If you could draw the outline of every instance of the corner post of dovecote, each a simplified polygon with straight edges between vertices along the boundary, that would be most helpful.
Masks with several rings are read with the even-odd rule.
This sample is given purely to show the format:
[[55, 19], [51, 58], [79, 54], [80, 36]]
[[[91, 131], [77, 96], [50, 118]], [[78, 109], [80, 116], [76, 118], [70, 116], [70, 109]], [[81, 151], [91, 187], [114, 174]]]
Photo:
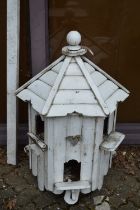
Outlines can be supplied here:
[[7, 0], [7, 163], [9, 164], [16, 165], [17, 161], [16, 160], [16, 155], [17, 135], [17, 101], [16, 97], [15, 92], [18, 87], [19, 77], [19, 34], [20, 22], [19, 24], [20, 18], [20, 1], [18, 0]]

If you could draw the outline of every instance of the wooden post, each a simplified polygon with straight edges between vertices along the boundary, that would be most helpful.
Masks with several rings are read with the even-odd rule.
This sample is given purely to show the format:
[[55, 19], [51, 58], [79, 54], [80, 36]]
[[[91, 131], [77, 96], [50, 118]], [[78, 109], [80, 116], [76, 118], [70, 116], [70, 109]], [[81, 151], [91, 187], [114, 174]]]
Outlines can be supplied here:
[[32, 75], [35, 76], [37, 74], [48, 65], [49, 49], [48, 25], [48, 0], [29, 0], [30, 21], [30, 30], [31, 48], [31, 59], [32, 71]]
[[7, 163], [9, 164], [16, 165], [16, 144], [17, 138], [16, 134], [17, 130], [17, 102], [15, 94], [15, 90], [16, 90], [18, 86], [19, 70], [19, 29], [20, 23], [19, 25], [20, 16], [19, 12], [20, 6], [20, 1], [18, 0], [7, 0]]

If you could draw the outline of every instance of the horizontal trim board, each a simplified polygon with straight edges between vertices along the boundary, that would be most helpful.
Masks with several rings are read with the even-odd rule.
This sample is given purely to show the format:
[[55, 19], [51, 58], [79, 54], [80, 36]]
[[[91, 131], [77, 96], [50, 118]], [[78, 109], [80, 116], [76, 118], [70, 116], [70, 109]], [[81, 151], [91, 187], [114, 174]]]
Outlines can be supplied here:
[[[128, 145], [126, 144], [133, 145], [140, 145], [140, 123], [118, 123], [117, 126], [116, 131], [118, 131], [124, 133], [126, 136], [125, 141], [124, 139], [123, 144]], [[19, 127], [18, 132], [18, 144], [22, 145], [26, 145], [28, 141], [28, 135], [27, 137], [28, 129], [28, 125], [26, 124], [21, 124], [17, 127]], [[6, 141], [7, 137], [6, 124], [0, 124], [0, 145], [6, 145], [7, 139]]]

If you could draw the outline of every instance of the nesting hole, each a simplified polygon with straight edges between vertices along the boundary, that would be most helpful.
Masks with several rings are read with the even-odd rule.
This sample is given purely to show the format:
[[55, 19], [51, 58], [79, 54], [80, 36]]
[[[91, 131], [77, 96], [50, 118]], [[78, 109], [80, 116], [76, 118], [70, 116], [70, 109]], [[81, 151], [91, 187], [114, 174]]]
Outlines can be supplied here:
[[108, 134], [108, 124], [109, 118], [107, 116], [104, 121], [104, 123], [103, 134], [106, 135]]
[[80, 179], [81, 163], [77, 163], [79, 162], [75, 160], [71, 160], [65, 163], [64, 164], [64, 181], [66, 182], [70, 180], [73, 181], [79, 181]]
[[44, 140], [44, 122], [41, 118], [40, 115], [37, 115], [36, 118], [36, 135], [40, 138]]

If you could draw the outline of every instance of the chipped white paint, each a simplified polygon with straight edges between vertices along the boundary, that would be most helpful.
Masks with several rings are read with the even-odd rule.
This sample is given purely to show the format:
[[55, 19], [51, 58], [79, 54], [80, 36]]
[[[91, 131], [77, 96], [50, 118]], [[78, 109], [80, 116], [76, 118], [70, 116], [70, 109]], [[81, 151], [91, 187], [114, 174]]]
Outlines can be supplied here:
[[[57, 194], [62, 194], [65, 190], [64, 200], [71, 205], [77, 202], [79, 197], [79, 193], [88, 193], [97, 189], [101, 189], [103, 184], [104, 177], [107, 173], [112, 161], [112, 155], [124, 138], [124, 135], [115, 131], [117, 108], [118, 102], [125, 100], [128, 96], [128, 91], [93, 63], [85, 58], [79, 56], [86, 53], [86, 49], [81, 46], [77, 45], [78, 39], [73, 41], [74, 37], [70, 37], [68, 42], [74, 44], [63, 48], [62, 53], [66, 55], [59, 59], [28, 82], [17, 90], [17, 96], [23, 100], [30, 103], [29, 110], [29, 131], [34, 134], [29, 136], [35, 139], [29, 138], [29, 148], [31, 148], [29, 157], [33, 175], [37, 176], [39, 189], [42, 191], [45, 189]], [[36, 116], [38, 113], [45, 122], [44, 131], [44, 143], [36, 133]], [[72, 170], [70, 163], [78, 164], [76, 169]], [[105, 119], [108, 117], [107, 126]], [[79, 175], [75, 174], [78, 169]], [[41, 149], [44, 144], [45, 149]], [[106, 129], [106, 133], [102, 132]]]
[[19, 72], [19, 29], [20, 23], [19, 25], [20, 19], [20, 13], [19, 15], [20, 7], [20, 1], [18, 0], [8, 0], [7, 3], [7, 163], [9, 164], [16, 165], [16, 157], [17, 135], [16, 137], [17, 131], [17, 100], [15, 94], [16, 89], [18, 88]]

